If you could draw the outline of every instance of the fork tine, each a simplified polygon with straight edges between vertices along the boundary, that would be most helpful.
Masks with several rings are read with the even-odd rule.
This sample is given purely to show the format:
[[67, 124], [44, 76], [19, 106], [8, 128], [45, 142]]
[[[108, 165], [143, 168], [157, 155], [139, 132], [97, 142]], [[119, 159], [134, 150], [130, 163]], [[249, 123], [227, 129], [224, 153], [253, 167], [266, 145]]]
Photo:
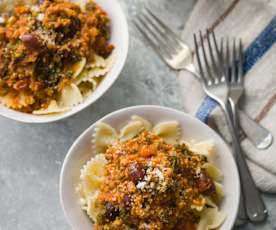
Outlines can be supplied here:
[[236, 59], [237, 61], [236, 52], [236, 42], [234, 37], [233, 41], [233, 45], [232, 58], [232, 65], [231, 70], [232, 68], [232, 73], [231, 82], [235, 82], [237, 79], [236, 80], [237, 72], [237, 66]]
[[240, 82], [244, 81], [243, 80], [243, 65], [244, 61], [243, 48], [242, 41], [240, 38], [239, 43], [239, 56], [238, 60], [239, 58], [238, 71], [238, 77], [237, 81]]
[[220, 41], [220, 51], [223, 63], [224, 63], [224, 57], [225, 59], [224, 54], [224, 38], [222, 37]]
[[209, 63], [207, 57], [204, 44], [203, 36], [201, 31], [199, 31], [200, 37], [200, 41], [202, 49], [203, 55], [204, 60], [207, 72], [208, 73], [206, 78], [208, 78], [208, 81], [212, 81], [211, 74], [212, 76]]
[[222, 37], [220, 41], [220, 52], [223, 65], [222, 68], [223, 70], [222, 75], [224, 72], [225, 76], [225, 79], [228, 84], [230, 81], [230, 71], [228, 63], [228, 57], [227, 44], [229, 47], [228, 40], [226, 40], [226, 48], [225, 45], [224, 38]]
[[[136, 17], [143, 26], [142, 28], [140, 25], [139, 30], [147, 39], [151, 41], [151, 43], [157, 42], [158, 44], [155, 43], [155, 47], [162, 52], [162, 53], [166, 58], [170, 58], [172, 57], [172, 53], [171, 51], [164, 41], [159, 37], [155, 35], [151, 28], [145, 21], [141, 16]], [[136, 22], [136, 27], [138, 23], [139, 24], [137, 20]]]
[[153, 40], [142, 28], [139, 23], [135, 20], [133, 20], [134, 24], [146, 42], [150, 43], [149, 44], [156, 52], [161, 58], [165, 60], [166, 58], [170, 58], [170, 55], [166, 54], [168, 53], [166, 52], [162, 49], [162, 47], [157, 46], [155, 42]]
[[165, 45], [169, 47], [170, 50], [174, 53], [178, 52], [177, 51], [177, 48], [180, 48], [180, 46], [176, 47], [176, 46], [175, 42], [172, 42], [171, 39], [169, 39], [167, 35], [162, 31], [161, 30], [152, 19], [149, 15], [143, 12], [142, 13], [142, 14], [144, 18], [151, 27], [152, 27], [153, 31], [157, 37], [161, 37], [162, 39], [166, 40], [166, 41]]
[[[149, 26], [148, 22], [146, 20], [143, 16], [139, 15], [138, 17], [137, 15], [137, 19], [141, 22], [139, 23], [142, 24], [144, 28], [147, 32], [148, 33], [149, 33], [153, 40], [156, 40], [154, 41], [158, 42], [159, 46], [163, 47], [163, 48], [167, 47], [166, 52], [167, 50], [169, 57], [171, 53], [171, 50], [166, 45], [166, 44], [163, 39], [160, 39], [160, 35], [159, 37], [152, 28], [153, 27]], [[142, 27], [141, 28], [142, 30]]]
[[196, 34], [194, 32], [193, 36], [194, 38], [194, 42], [196, 54], [198, 65], [200, 73], [200, 78], [201, 76], [202, 81], [206, 86], [207, 84], [207, 80], [206, 80], [204, 72], [202, 66], [200, 58], [198, 45], [197, 40]]
[[228, 69], [229, 77], [228, 76], [229, 82], [230, 83], [231, 83], [235, 81], [235, 71], [233, 67], [233, 52], [230, 52], [230, 42], [228, 36], [227, 38], [227, 60], [226, 64]]
[[225, 44], [223, 36], [220, 40], [220, 50], [219, 48], [221, 59], [223, 64], [221, 70], [222, 68], [222, 72], [220, 72], [221, 75], [225, 74], [225, 79], [228, 84], [229, 80], [229, 69], [226, 62], [226, 53], [224, 49], [225, 49], [224, 44]]
[[218, 48], [217, 41], [214, 31], [210, 32], [212, 33], [213, 41], [215, 48], [216, 54], [218, 58], [219, 63], [218, 68], [220, 72], [221, 79], [223, 82], [225, 75], [224, 77], [225, 73], [224, 71], [223, 73], [223, 66], [224, 64], [221, 57], [221, 54]]
[[[215, 59], [213, 53], [213, 51], [210, 40], [210, 34], [208, 30], [207, 31], [207, 41], [209, 49], [209, 53], [211, 58], [212, 66], [213, 67], [215, 71], [217, 76], [216, 77], [214, 76], [213, 78], [216, 82], [218, 79], [217, 75], [218, 76], [220, 76], [220, 75]], [[211, 76], [213, 76], [212, 73]]]
[[220, 53], [223, 65], [223, 69], [224, 73], [227, 73], [226, 67], [227, 69], [226, 60], [224, 48], [224, 40], [223, 36], [220, 40]]
[[230, 54], [229, 43], [229, 39], [227, 36], [226, 47], [226, 65], [229, 66], [230, 66]]
[[157, 25], [165, 31], [164, 35], [171, 40], [180, 47], [184, 46], [182, 41], [177, 34], [173, 31], [153, 13], [152, 10], [149, 9], [151, 8], [145, 7], [146, 12], [149, 14], [156, 24]]

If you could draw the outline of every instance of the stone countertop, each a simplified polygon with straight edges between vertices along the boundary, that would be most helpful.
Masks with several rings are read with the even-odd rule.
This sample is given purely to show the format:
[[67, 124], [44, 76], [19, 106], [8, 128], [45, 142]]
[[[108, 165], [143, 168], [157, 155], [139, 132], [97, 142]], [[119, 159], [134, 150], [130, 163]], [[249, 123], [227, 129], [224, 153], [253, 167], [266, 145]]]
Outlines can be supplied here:
[[[59, 186], [59, 175], [62, 163], [67, 151], [73, 142], [84, 130], [101, 117], [115, 110], [132, 105], [145, 104], [153, 104], [167, 106], [180, 110], [184, 109], [180, 100], [180, 90], [177, 84], [175, 73], [167, 68], [152, 51], [142, 43], [130, 20], [140, 11], [146, 0], [120, 0], [129, 22], [130, 38], [130, 48], [127, 63], [121, 75], [112, 87], [102, 98], [85, 110], [65, 120], [45, 125], [33, 125], [19, 123], [0, 117], [0, 226], [0, 230], [50, 230], [54, 229], [61, 230], [70, 228], [66, 222], [60, 206], [58, 190]], [[185, 22], [195, 3], [195, 0], [157, 0], [151, 2], [152, 7], [156, 9], [162, 18], [166, 20], [178, 33], [183, 29]], [[271, 216], [268, 224], [260, 226], [249, 226], [243, 229], [269, 229], [276, 228], [276, 202], [274, 196], [264, 195], [266, 200]]]

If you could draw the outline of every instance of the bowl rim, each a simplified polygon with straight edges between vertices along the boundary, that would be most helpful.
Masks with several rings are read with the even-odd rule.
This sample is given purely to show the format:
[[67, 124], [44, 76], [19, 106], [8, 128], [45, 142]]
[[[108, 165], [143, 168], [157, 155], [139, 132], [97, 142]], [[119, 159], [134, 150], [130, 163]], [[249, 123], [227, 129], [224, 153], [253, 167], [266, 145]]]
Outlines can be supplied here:
[[[14, 121], [21, 122], [27, 124], [46, 124], [59, 121], [75, 115], [81, 111], [86, 109], [93, 104], [103, 96], [111, 87], [119, 77], [125, 65], [127, 59], [129, 48], [129, 34], [128, 23], [124, 12], [118, 0], [112, 0], [113, 4], [115, 4], [119, 16], [120, 14], [121, 25], [124, 31], [124, 36], [122, 44], [122, 53], [121, 58], [117, 65], [116, 70], [113, 74], [117, 76], [112, 79], [106, 83], [106, 88], [98, 93], [97, 97], [92, 101], [85, 105], [82, 103], [78, 106], [73, 107], [68, 111], [63, 113], [57, 114], [52, 116], [51, 114], [44, 117], [46, 119], [35, 119], [35, 115], [21, 112], [7, 107], [0, 103], [0, 105], [6, 107], [5, 109], [24, 114], [24, 116], [16, 115], [11, 115], [7, 113], [0, 110], [0, 116]], [[36, 115], [39, 117], [43, 117], [43, 115]], [[95, 0], [97, 4], [101, 5]], [[29, 117], [33, 116], [33, 118]]]
[[[80, 141], [82, 139], [88, 134], [95, 125], [95, 124], [115, 115], [122, 113], [129, 110], [136, 109], [141, 109], [141, 110], [149, 108], [154, 109], [159, 109], [168, 111], [173, 113], [177, 113], [183, 115], [196, 122], [198, 122], [206, 128], [216, 136], [216, 138], [221, 140], [231, 154], [230, 146], [225, 142], [225, 140], [221, 137], [212, 129], [206, 124], [200, 120], [193, 116], [189, 114], [179, 110], [164, 106], [154, 105], [134, 105], [136, 106], [131, 106], [116, 110], [112, 112], [107, 114], [93, 123], [89, 125], [89, 127], [84, 130], [75, 140], [67, 152], [62, 165], [59, 178], [59, 196], [60, 204], [62, 208], [63, 212], [68, 224], [73, 227], [64, 205], [63, 189], [65, 170], [67, 164], [72, 156], [74, 152], [73, 151]], [[232, 158], [234, 163], [234, 171], [236, 172], [237, 188], [236, 186], [237, 192], [237, 200], [240, 201], [240, 196], [241, 188], [239, 175], [236, 163], [233, 155], [230, 154], [230, 158]], [[238, 214], [239, 202], [238, 202], [234, 210], [234, 214], [232, 219], [229, 225], [229, 230], [233, 227]]]

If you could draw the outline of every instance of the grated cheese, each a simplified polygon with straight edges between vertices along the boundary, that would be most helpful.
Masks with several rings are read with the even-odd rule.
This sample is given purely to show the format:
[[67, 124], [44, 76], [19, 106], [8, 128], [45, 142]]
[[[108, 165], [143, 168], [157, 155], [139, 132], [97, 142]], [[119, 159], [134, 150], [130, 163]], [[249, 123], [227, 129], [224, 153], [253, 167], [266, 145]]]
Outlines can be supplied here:
[[145, 187], [147, 183], [148, 182], [142, 181], [140, 183], [139, 181], [137, 185], [136, 186], [137, 188], [143, 190]]
[[158, 177], [160, 181], [164, 181], [164, 176], [162, 172], [157, 168], [155, 171], [155, 172]]

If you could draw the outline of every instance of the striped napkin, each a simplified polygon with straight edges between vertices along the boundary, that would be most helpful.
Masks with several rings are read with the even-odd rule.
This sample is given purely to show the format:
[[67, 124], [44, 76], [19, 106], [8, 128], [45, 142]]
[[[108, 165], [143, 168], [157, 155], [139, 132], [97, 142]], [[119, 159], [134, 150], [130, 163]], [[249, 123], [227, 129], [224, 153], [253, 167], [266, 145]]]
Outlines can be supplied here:
[[[247, 157], [247, 161], [254, 179], [258, 187], [263, 191], [272, 193], [276, 193], [276, 44], [276, 0], [252, 0], [248, 1], [242, 0], [200, 0], [197, 3], [186, 25], [182, 35], [185, 42], [193, 48], [193, 32], [198, 32], [199, 30], [214, 29], [217, 36], [242, 38], [245, 46], [245, 94], [242, 101], [241, 108], [249, 115], [273, 133], [274, 139], [274, 144], [267, 150], [257, 150], [246, 138], [242, 142], [242, 147]], [[219, 132], [224, 136], [226, 140], [230, 140], [228, 129], [224, 116], [217, 104], [205, 95], [199, 82], [189, 73], [185, 71], [181, 71], [178, 76], [182, 92], [185, 111], [194, 115], [205, 123], [211, 124], [215, 124]]]

